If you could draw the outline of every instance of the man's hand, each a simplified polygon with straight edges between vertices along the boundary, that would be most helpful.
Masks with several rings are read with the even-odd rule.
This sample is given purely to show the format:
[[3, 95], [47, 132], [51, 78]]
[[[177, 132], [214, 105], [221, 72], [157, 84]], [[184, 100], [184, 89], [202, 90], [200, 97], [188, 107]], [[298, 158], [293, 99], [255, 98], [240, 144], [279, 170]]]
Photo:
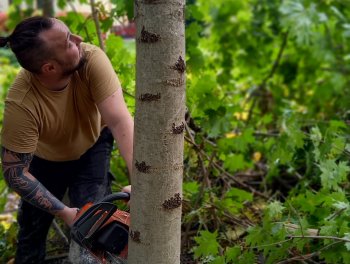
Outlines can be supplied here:
[[123, 187], [122, 192], [132, 193], [131, 192], [131, 185], [130, 185]]
[[[124, 192], [131, 194], [131, 185], [130, 185], [123, 187], [121, 191]], [[130, 201], [131, 200], [127, 201], [128, 208], [130, 205]]]
[[71, 227], [75, 220], [78, 210], [78, 208], [76, 208], [64, 207], [64, 209], [58, 212], [56, 215], [62, 219], [69, 227]]

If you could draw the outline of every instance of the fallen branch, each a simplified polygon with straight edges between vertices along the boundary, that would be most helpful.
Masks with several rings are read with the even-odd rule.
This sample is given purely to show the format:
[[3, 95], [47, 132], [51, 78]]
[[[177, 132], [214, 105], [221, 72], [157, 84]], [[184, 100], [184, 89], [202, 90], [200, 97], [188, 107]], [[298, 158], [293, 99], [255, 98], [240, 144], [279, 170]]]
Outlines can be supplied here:
[[[229, 173], [218, 164], [216, 162], [212, 161], [212, 166], [231, 179], [237, 184], [246, 189], [250, 190], [253, 194], [253, 195], [257, 195], [262, 197], [266, 199], [268, 199], [268, 196], [258, 191], [252, 187], [240, 181], [233, 175]], [[185, 135], [185, 140], [194, 146], [196, 151], [199, 152], [201, 152], [202, 155], [208, 159], [206, 160], [211, 160], [212, 158], [199, 147], [194, 141], [193, 137], [191, 136], [190, 135], [190, 131], [187, 124], [185, 124], [186, 130], [187, 130], [190, 137], [186, 137]]]

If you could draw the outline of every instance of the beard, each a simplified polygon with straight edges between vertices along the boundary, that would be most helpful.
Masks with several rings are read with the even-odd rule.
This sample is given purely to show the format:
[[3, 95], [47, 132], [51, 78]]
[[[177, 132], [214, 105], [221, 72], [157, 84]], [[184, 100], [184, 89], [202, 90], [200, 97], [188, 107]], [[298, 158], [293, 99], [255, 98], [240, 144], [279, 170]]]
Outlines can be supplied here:
[[82, 56], [77, 64], [77, 65], [74, 66], [70, 68], [67, 67], [62, 73], [62, 77], [67, 77], [71, 75], [75, 72], [79, 70], [85, 65], [86, 61], [86, 57], [87, 56], [83, 55]]

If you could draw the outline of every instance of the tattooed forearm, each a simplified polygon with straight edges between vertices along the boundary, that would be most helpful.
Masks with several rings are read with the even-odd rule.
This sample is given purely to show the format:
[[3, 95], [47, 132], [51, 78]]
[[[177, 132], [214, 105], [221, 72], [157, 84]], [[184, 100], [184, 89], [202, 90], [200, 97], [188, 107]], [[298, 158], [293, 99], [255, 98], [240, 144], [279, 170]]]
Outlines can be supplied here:
[[22, 196], [23, 199], [40, 208], [51, 213], [55, 214], [56, 211], [61, 210], [65, 207], [64, 206], [62, 202], [60, 201], [49, 192], [40, 182], [36, 181], [38, 183], [36, 187], [26, 196]]
[[58, 211], [63, 209], [64, 207], [63, 203], [56, 198], [33, 176], [28, 172], [29, 166], [31, 161], [33, 157], [33, 154], [26, 154], [13, 152], [2, 147], [2, 154], [1, 152], [2, 159], [3, 175], [10, 188], [17, 192], [23, 199], [27, 201], [33, 205], [38, 207], [50, 213], [54, 214]]
[[30, 189], [30, 185], [28, 181], [22, 177], [18, 177], [24, 174], [23, 172], [28, 170], [31, 161], [33, 156], [32, 154], [15, 153], [4, 148], [2, 148], [2, 166], [4, 177], [7, 182], [11, 188], [15, 190], [19, 189], [23, 191]]

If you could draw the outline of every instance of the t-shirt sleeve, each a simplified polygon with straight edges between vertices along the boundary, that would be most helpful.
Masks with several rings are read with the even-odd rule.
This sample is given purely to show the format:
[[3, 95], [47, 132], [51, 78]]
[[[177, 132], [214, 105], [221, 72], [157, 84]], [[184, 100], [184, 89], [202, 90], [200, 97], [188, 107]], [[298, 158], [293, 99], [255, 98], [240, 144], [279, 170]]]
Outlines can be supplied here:
[[108, 97], [116, 92], [121, 86], [120, 82], [113, 68], [109, 59], [105, 53], [101, 49], [97, 48], [91, 55], [87, 64], [87, 77], [89, 81], [89, 88], [93, 98], [96, 104], [101, 102]]
[[3, 122], [2, 132], [1, 137], [1, 141], [2, 146], [12, 151], [20, 153], [31, 153], [35, 152], [38, 140], [39, 135], [38, 128], [35, 118], [30, 114], [30, 112], [21, 106], [14, 102], [6, 102], [5, 107]]

